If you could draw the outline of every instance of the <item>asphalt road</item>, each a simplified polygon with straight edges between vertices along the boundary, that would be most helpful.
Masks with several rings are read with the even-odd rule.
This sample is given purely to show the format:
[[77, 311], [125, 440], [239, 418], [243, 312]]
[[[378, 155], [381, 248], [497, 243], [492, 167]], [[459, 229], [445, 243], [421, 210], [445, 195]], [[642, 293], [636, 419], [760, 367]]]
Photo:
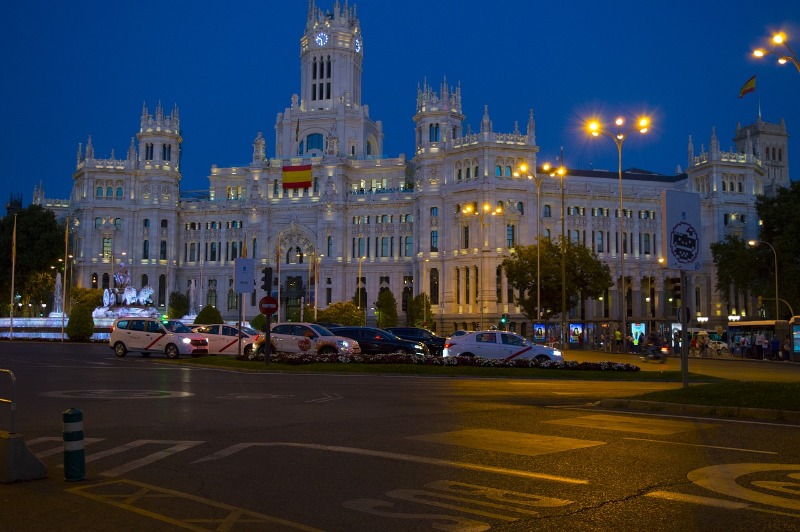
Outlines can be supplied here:
[[[161, 365], [134, 355], [118, 360], [107, 347], [0, 342], [0, 367], [13, 370], [17, 383], [17, 428], [29, 447], [47, 466], [47, 479], [0, 485], [0, 513], [4, 530], [334, 530], [338, 531], [451, 530], [796, 530], [800, 524], [800, 426], [739, 420], [648, 415], [603, 410], [593, 405], [600, 398], [621, 397], [680, 384], [327, 375], [256, 374]], [[73, 407], [84, 411], [86, 480], [64, 481], [61, 412]], [[703, 361], [737, 371], [754, 372], [749, 362]], [[782, 374], [796, 365], [760, 364]], [[6, 428], [7, 405], [0, 405], [0, 428]], [[0, 380], [0, 397], [8, 395], [8, 383]]]

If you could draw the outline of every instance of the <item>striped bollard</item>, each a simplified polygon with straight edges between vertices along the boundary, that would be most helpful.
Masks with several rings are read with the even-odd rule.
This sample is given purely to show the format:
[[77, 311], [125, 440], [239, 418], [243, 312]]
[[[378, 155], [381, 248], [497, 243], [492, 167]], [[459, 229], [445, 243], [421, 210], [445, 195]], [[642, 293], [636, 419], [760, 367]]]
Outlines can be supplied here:
[[84, 480], [85, 476], [85, 459], [83, 425], [83, 412], [75, 407], [63, 412], [63, 419], [64, 427], [63, 431], [64, 449], [64, 468], [66, 481], [77, 481]]

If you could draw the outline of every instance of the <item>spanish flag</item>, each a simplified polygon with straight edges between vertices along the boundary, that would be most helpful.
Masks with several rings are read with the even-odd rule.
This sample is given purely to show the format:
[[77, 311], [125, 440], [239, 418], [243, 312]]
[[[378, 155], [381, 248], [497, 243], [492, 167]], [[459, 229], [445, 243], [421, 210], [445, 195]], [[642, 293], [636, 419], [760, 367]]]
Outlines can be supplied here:
[[312, 166], [310, 165], [290, 166], [283, 166], [282, 171], [282, 180], [284, 189], [302, 188], [306, 188], [310, 187], [312, 183], [311, 170]]
[[746, 94], [756, 91], [756, 76], [754, 75], [746, 81], [746, 82], [742, 87], [739, 94], [739, 98], [742, 98]]

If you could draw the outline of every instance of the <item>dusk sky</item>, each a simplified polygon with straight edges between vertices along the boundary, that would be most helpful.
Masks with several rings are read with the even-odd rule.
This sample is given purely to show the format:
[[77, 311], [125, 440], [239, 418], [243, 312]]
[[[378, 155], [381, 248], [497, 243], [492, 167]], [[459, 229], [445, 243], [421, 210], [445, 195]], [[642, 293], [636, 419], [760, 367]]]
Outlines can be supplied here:
[[[611, 123], [617, 115], [652, 114], [654, 125], [650, 134], [625, 141], [623, 165], [668, 174], [686, 168], [688, 136], [692, 135], [696, 152], [707, 146], [714, 126], [723, 150], [732, 150], [736, 125], [755, 122], [760, 104], [763, 121], [777, 123], [784, 118], [790, 137], [791, 176], [797, 180], [800, 170], [800, 75], [792, 65], [779, 66], [771, 56], [758, 61], [751, 57], [752, 48], [768, 43], [772, 31], [783, 30], [791, 47], [800, 52], [800, 3], [796, 0], [767, 1], [582, 1], [538, 2], [530, 0], [480, 1], [363, 0], [356, 3], [364, 39], [363, 98], [372, 118], [383, 122], [385, 157], [413, 156], [416, 89], [425, 79], [438, 91], [445, 76], [449, 86], [460, 84], [466, 124], [477, 132], [486, 104], [496, 132], [512, 132], [516, 120], [524, 134], [529, 109], [534, 108], [540, 162], [553, 161], [563, 145], [566, 167], [616, 170], [616, 150], [609, 138], [589, 139], [582, 128], [583, 120], [597, 113]], [[47, 198], [68, 198], [79, 145], [92, 135], [96, 158], [125, 157], [131, 138], [137, 134], [143, 101], [153, 113], [159, 100], [167, 110], [179, 105], [183, 140], [181, 166], [183, 191], [207, 189], [211, 165], [242, 166], [251, 162], [253, 140], [261, 130], [267, 142], [267, 156], [275, 155], [275, 116], [291, 104], [291, 95], [299, 92], [299, 40], [305, 28], [309, 0], [215, 2], [171, 0], [133, 2], [28, 0], [0, 6], [0, 100], [3, 104], [0, 150], [3, 163], [0, 193], [3, 208], [12, 194], [22, 194], [24, 206], [30, 204], [34, 185], [42, 181]], [[757, 90], [739, 100], [739, 89], [752, 76], [757, 75]], [[322, 10], [332, 9], [335, 0], [316, 0]]]

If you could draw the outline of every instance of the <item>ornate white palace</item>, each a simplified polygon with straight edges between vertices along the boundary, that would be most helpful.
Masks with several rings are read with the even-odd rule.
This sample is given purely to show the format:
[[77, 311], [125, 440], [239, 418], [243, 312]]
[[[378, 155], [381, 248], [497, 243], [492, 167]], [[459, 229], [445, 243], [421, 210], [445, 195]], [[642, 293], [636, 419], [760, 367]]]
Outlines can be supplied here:
[[[383, 125], [372, 118], [362, 96], [362, 65], [365, 43], [355, 9], [336, 1], [331, 12], [324, 13], [311, 1], [300, 45], [300, 92], [276, 118], [273, 155], [267, 157], [267, 140], [256, 131], [251, 160], [233, 168], [211, 167], [207, 192], [181, 192], [180, 152], [182, 143], [179, 110], [142, 107], [139, 129], [123, 158], [96, 159], [93, 138], [78, 149], [70, 199], [48, 201], [39, 187], [33, 201], [69, 216], [76, 260], [73, 273], [76, 286], [112, 288], [117, 264], [126, 263], [134, 287], [153, 286], [153, 304], [164, 307], [170, 292], [196, 290], [197, 305], [214, 304], [228, 320], [239, 315], [234, 287], [234, 259], [246, 255], [256, 260], [256, 271], [268, 266], [276, 271], [274, 293], [280, 292], [280, 320], [295, 316], [303, 302], [323, 309], [333, 302], [352, 300], [360, 288], [368, 313], [382, 288], [394, 292], [402, 318], [408, 299], [424, 291], [431, 298], [431, 328], [443, 334], [497, 324], [502, 314], [509, 314], [509, 328], [530, 336], [533, 328], [512, 301], [512, 291], [498, 266], [513, 246], [535, 243], [537, 226], [544, 238], [559, 238], [561, 194], [560, 181], [545, 175], [537, 195], [536, 179], [517, 173], [522, 164], [538, 170], [533, 110], [523, 130], [494, 132], [487, 105], [476, 133], [464, 122], [461, 87], [443, 83], [436, 89], [424, 81], [416, 93], [414, 158], [383, 156]], [[677, 271], [662, 269], [660, 194], [665, 189], [696, 191], [701, 197], [703, 242], [710, 244], [733, 232], [749, 239], [759, 236], [754, 198], [789, 182], [786, 126], [763, 122], [760, 117], [754, 124], [737, 128], [732, 149], [723, 151], [714, 131], [706, 148], [695, 149], [689, 138], [687, 171], [665, 176], [631, 168], [623, 175], [623, 216], [628, 322], [643, 322], [659, 330], [675, 321]], [[565, 180], [567, 236], [593, 249], [619, 279], [619, 184], [617, 172], [570, 170]], [[708, 316], [708, 328], [725, 323], [729, 314], [754, 314], [754, 297], [727, 305], [714, 290], [715, 274], [708, 245], [703, 247], [703, 270], [693, 273], [681, 294], [693, 317]], [[600, 300], [586, 300], [570, 311], [569, 321], [583, 323], [590, 334], [599, 335], [602, 326], [617, 328], [620, 312], [616, 285]], [[311, 164], [313, 178], [308, 188], [283, 188], [282, 166]], [[245, 316], [256, 315], [260, 289], [243, 299]], [[466, 206], [476, 206], [478, 214], [464, 212]]]

